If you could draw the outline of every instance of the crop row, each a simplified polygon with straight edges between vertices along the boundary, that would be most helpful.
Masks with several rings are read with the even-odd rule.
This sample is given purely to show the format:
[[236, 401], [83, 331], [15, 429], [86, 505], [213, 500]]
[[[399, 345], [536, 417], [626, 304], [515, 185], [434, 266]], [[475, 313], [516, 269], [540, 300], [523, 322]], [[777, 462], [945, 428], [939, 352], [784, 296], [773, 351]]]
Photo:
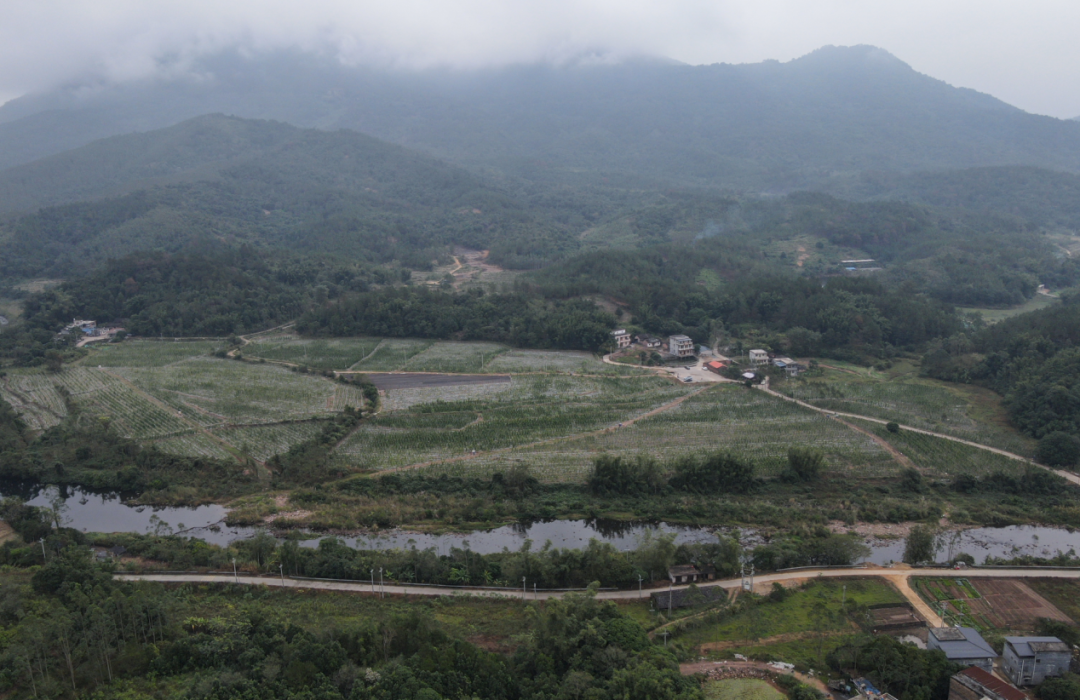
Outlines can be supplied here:
[[220, 430], [214, 432], [231, 445], [259, 460], [265, 460], [277, 454], [285, 452], [294, 445], [312, 438], [318, 434], [324, 425], [324, 421], [306, 421], [302, 422], [241, 427]]
[[13, 374], [0, 380], [0, 398], [9, 403], [29, 427], [36, 430], [44, 430], [59, 424], [67, 414], [67, 409], [62, 397], [51, 380], [43, 374]]
[[232, 459], [232, 455], [218, 443], [203, 433], [193, 432], [188, 434], [164, 439], [155, 442], [154, 446], [161, 451], [182, 456], [195, 457], [203, 457], [215, 459]]
[[322, 339], [314, 340], [291, 337], [272, 336], [265, 338], [258, 338], [243, 348], [243, 354], [267, 359], [294, 363], [320, 369], [346, 370], [371, 353], [379, 344], [379, 339], [365, 338], [340, 339], [326, 340]]
[[90, 355], [82, 364], [91, 367], [95, 366], [112, 367], [159, 367], [203, 355], [207, 355], [225, 344], [220, 341], [179, 341], [127, 340], [121, 343], [97, 344], [90, 345]]
[[785, 383], [784, 391], [789, 395], [825, 409], [862, 415], [944, 433], [1030, 456], [1031, 450], [1030, 441], [1011, 430], [998, 425], [978, 421], [969, 416], [969, 402], [944, 386], [914, 381], [894, 382], [801, 381]]
[[352, 388], [344, 388], [321, 377], [293, 372], [281, 367], [207, 358], [197, 358], [183, 364], [162, 368], [124, 369], [123, 373], [142, 389], [193, 417], [192, 411], [201, 411], [200, 423], [211, 425], [224, 421], [232, 423], [260, 423], [327, 415], [348, 405], [360, 406], [359, 392]]
[[504, 448], [606, 428], [645, 412], [686, 391], [683, 387], [651, 378], [619, 380], [599, 379], [568, 382], [563, 391], [558, 390], [559, 381], [541, 377], [534, 381], [521, 382], [514, 388], [494, 397], [414, 406], [410, 415], [390, 413], [376, 418], [365, 424], [342, 445], [340, 452], [355, 464], [371, 469], [381, 469], [428, 461], [446, 459], [482, 451]]
[[[595, 456], [603, 452], [626, 455], [645, 454], [663, 460], [683, 455], [716, 450], [726, 450], [753, 460], [760, 476], [776, 476], [785, 468], [787, 452], [792, 447], [811, 447], [825, 454], [829, 471], [865, 477], [895, 474], [898, 465], [873, 439], [819, 414], [759, 392], [752, 392], [740, 387], [717, 387], [689, 399], [670, 410], [610, 432], [573, 439], [555, 444], [510, 451], [490, 458], [495, 464], [485, 469], [503, 469], [514, 463], [526, 463], [533, 472], [556, 481], [578, 481], [586, 475]], [[479, 469], [489, 457], [469, 461]]]
[[946, 439], [905, 430], [891, 434], [880, 425], [867, 423], [858, 419], [852, 419], [891, 443], [913, 462], [920, 467], [931, 470], [940, 476], [954, 476], [962, 474], [981, 476], [997, 471], [1014, 472], [1024, 469], [1024, 463], [995, 453]]

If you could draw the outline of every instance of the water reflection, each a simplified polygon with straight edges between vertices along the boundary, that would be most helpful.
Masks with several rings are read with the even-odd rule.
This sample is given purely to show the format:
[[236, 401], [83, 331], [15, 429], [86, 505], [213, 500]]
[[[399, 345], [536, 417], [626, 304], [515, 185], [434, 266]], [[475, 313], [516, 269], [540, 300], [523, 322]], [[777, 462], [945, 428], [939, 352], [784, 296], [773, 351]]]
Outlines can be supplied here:
[[[768, 539], [752, 529], [700, 528], [663, 523], [635, 523], [595, 519], [591, 520], [552, 520], [508, 525], [490, 530], [467, 533], [432, 534], [393, 530], [338, 538], [353, 547], [366, 549], [433, 548], [440, 554], [448, 554], [453, 547], [486, 554], [520, 549], [528, 540], [536, 550], [550, 542], [554, 548], [582, 549], [593, 539], [607, 542], [620, 551], [634, 550], [648, 537], [663, 534], [674, 534], [676, 544], [716, 542], [717, 533], [737, 534], [744, 547], [753, 547]], [[222, 545], [254, 535], [256, 529], [225, 526], [226, 509], [222, 506], [174, 507], [133, 506], [123, 502], [123, 493], [95, 493], [72, 487], [43, 486], [28, 482], [0, 481], [0, 495], [20, 497], [30, 505], [50, 507], [58, 495], [63, 505], [63, 524], [82, 531], [146, 533], [157, 531], [186, 535]], [[948, 533], [938, 557], [944, 560], [963, 552], [972, 555], [979, 565], [989, 556], [1002, 557], [1022, 556], [1053, 557], [1059, 552], [1080, 551], [1080, 531], [1028, 525], [999, 528], [976, 528]], [[905, 541], [900, 538], [892, 540], [870, 540], [871, 552], [866, 561], [882, 565], [901, 560]], [[307, 547], [318, 546], [317, 536], [300, 542]]]

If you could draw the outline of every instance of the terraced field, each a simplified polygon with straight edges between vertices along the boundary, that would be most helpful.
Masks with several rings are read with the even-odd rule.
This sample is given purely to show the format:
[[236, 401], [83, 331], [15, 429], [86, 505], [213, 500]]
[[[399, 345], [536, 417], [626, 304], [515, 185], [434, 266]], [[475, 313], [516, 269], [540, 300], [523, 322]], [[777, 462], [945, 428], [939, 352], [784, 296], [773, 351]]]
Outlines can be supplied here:
[[214, 435], [221, 438], [242, 452], [250, 455], [259, 460], [266, 460], [275, 455], [286, 451], [293, 445], [316, 436], [321, 430], [325, 421], [304, 421], [299, 422], [250, 426], [215, 430]]

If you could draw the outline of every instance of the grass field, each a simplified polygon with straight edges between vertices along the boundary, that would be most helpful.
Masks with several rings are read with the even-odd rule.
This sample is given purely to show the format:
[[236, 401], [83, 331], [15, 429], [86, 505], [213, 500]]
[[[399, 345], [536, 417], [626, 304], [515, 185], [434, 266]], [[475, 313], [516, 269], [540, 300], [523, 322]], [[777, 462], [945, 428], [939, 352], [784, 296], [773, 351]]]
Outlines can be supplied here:
[[707, 700], [783, 700], [786, 696], [768, 683], [764, 681], [755, 679], [729, 679], [720, 681], [709, 681], [703, 687], [704, 695]]
[[988, 323], [995, 323], [1020, 314], [1048, 307], [1061, 302], [1058, 299], [1041, 294], [1036, 295], [1023, 304], [1011, 307], [999, 308], [958, 307], [958, 311], [969, 313], [977, 313]]
[[727, 450], [753, 459], [760, 476], [775, 476], [786, 466], [787, 451], [794, 446], [816, 447], [825, 454], [832, 472], [840, 474], [875, 477], [897, 473], [898, 464], [873, 440], [822, 415], [766, 394], [734, 385], [718, 385], [690, 398], [675, 408], [609, 433], [589, 436], [471, 459], [463, 463], [430, 468], [437, 472], [481, 474], [504, 470], [515, 464], [525, 464], [538, 478], [551, 481], [582, 481], [588, 474], [593, 459], [601, 452], [631, 455], [641, 453], [665, 459], [684, 454], [716, 450]]
[[582, 378], [538, 376], [516, 378], [510, 387], [481, 397], [454, 401], [445, 400], [415, 405], [399, 411], [389, 411], [366, 423], [343, 444], [339, 452], [341, 459], [361, 468], [377, 470], [461, 456], [467, 452], [498, 449], [610, 427], [687, 393], [688, 389], [656, 377], [628, 378]]

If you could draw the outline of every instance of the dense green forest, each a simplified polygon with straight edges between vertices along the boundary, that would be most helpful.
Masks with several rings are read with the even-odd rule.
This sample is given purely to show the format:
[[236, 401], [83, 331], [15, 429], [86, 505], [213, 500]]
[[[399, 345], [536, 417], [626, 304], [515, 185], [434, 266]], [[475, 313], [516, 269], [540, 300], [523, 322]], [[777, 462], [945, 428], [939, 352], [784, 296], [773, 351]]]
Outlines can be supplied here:
[[[153, 186], [135, 178], [136, 191], [116, 197], [50, 207], [9, 221], [0, 235], [0, 276], [69, 276], [127, 253], [152, 250], [191, 251], [216, 243], [337, 256], [368, 262], [398, 261], [411, 268], [428, 268], [434, 259], [447, 256], [451, 244], [491, 250], [491, 260], [510, 267], [533, 267], [573, 249], [577, 242], [563, 227], [549, 222], [500, 189], [461, 169], [354, 132], [307, 131], [270, 123], [249, 123], [236, 128], [235, 119], [212, 115], [189, 126], [196, 134], [187, 140], [212, 153], [219, 140], [227, 153], [237, 130], [246, 131], [252, 144], [242, 155], [201, 168]], [[40, 173], [20, 173], [19, 181], [31, 190], [37, 182], [68, 176], [76, 183], [92, 178], [98, 149], [92, 149], [72, 175], [62, 162]], [[121, 150], [130, 161], [140, 157], [140, 141]], [[171, 144], [172, 134], [164, 133], [157, 138]], [[270, 147], [258, 148], [261, 140], [270, 141]]]
[[[1080, 297], [1074, 294], [1066, 297], [1063, 303], [1046, 309], [1017, 316], [973, 333], [959, 333], [933, 343], [923, 360], [924, 371], [929, 375], [952, 381], [980, 383], [1004, 395], [1011, 419], [1024, 433], [1044, 439], [1055, 433], [1064, 433], [1076, 439], [1080, 434], [1080, 321]], [[1063, 458], [1062, 463], [1075, 464], [1080, 453], [1070, 459]]]
[[422, 288], [407, 287], [381, 289], [356, 295], [337, 304], [322, 306], [304, 315], [296, 324], [296, 329], [304, 334], [348, 336], [362, 335], [499, 341], [522, 347], [597, 350], [609, 340], [615, 318], [587, 300], [550, 301], [521, 294], [486, 294], [480, 289], [454, 295]]

